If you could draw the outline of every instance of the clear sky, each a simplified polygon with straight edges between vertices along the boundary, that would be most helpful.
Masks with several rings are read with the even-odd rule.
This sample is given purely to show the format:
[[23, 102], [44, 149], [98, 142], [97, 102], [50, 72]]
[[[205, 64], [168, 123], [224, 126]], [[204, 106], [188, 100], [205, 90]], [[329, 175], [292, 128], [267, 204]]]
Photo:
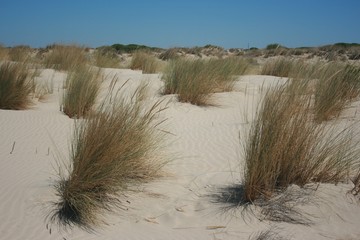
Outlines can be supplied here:
[[35, 47], [44, 47], [49, 44], [56, 43], [75, 43], [91, 47], [95, 47], [117, 43], [127, 44], [133, 43], [165, 48], [181, 46], [188, 47], [210, 44], [221, 46], [225, 48], [240, 48], [255, 47], [262, 48], [271, 43], [279, 43], [288, 47], [317, 46], [339, 42], [355, 42], [360, 43], [360, 0], [56, 0], [0, 0], [0, 43], [6, 46], [11, 46], [23, 44]]

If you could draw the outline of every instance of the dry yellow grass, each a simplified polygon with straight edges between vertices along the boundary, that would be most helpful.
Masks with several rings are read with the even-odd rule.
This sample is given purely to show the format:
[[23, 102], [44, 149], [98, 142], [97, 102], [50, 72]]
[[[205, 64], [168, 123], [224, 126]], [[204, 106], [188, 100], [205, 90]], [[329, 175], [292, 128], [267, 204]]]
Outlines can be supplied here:
[[132, 59], [130, 64], [130, 68], [134, 70], [142, 70], [143, 73], [149, 73], [149, 74], [158, 72], [159, 68], [159, 64], [158, 59], [149, 52], [142, 50], [138, 50], [140, 51], [135, 51], [132, 56]]
[[96, 101], [100, 88], [101, 81], [100, 80], [100, 71], [84, 65], [78, 65], [77, 67], [72, 69], [68, 74], [64, 91], [61, 107], [62, 111], [71, 118], [80, 118], [85, 117], [91, 112], [92, 108]]
[[26, 65], [21, 63], [14, 63], [6, 62], [1, 64], [0, 69], [0, 109], [9, 109], [16, 110], [25, 109], [31, 105], [31, 100], [29, 96], [33, 90], [33, 85], [30, 79], [30, 75]]
[[175, 60], [170, 61], [164, 72], [163, 78], [165, 85], [163, 92], [165, 94], [177, 94], [180, 102], [188, 102], [195, 105], [210, 105], [209, 101], [211, 94], [216, 92], [231, 91], [233, 87], [235, 79], [235, 75], [240, 75], [244, 74], [250, 64], [246, 60], [238, 58], [215, 59], [207, 60], [191, 60], [179, 58]]
[[246, 167], [245, 166], [244, 192], [243, 201], [252, 202], [260, 198], [270, 199], [276, 191], [284, 189], [292, 184], [303, 186], [312, 182], [336, 183], [346, 181], [353, 162], [359, 158], [359, 149], [352, 139], [351, 129], [345, 129], [339, 133], [332, 132], [333, 128], [330, 126], [318, 124], [313, 120], [312, 111], [312, 97], [298, 93], [293, 85], [289, 90], [288, 85], [278, 86], [267, 91], [257, 111], [254, 121], [251, 125], [244, 148]]
[[135, 191], [135, 187], [158, 176], [163, 163], [157, 152], [160, 146], [162, 134], [157, 128], [159, 121], [155, 118], [161, 109], [158, 102], [146, 109], [141, 102], [143, 91], [140, 87], [130, 99], [119, 97], [109, 97], [90, 118], [76, 123], [71, 147], [70, 166], [58, 174], [60, 178], [55, 187], [59, 200], [53, 203], [54, 208], [50, 215], [50, 220], [66, 227], [78, 226], [87, 230], [91, 230], [105, 222], [103, 216], [108, 212], [118, 211], [122, 204], [121, 196], [127, 191]]
[[70, 70], [73, 68], [75, 68], [80, 65], [84, 65], [87, 63], [87, 59], [85, 55], [85, 48], [77, 46], [78, 45], [55, 45], [50, 48], [50, 50], [46, 55], [43, 61], [43, 65], [44, 64], [46, 68], [53, 68], [57, 70]]

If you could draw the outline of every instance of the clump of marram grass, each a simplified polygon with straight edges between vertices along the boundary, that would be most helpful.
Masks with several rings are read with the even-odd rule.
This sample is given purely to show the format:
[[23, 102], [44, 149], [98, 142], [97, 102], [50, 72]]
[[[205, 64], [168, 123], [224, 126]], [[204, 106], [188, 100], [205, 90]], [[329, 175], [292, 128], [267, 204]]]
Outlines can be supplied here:
[[262, 68], [261, 73], [261, 75], [267, 75], [283, 77], [288, 77], [293, 68], [294, 64], [294, 60], [283, 57], [277, 57], [279, 58], [272, 59], [267, 61]]
[[62, 101], [61, 106], [61, 110], [67, 115], [71, 118], [77, 118], [86, 117], [90, 113], [93, 106], [97, 98], [100, 88], [100, 70], [96, 70], [90, 67], [83, 65], [76, 68], [69, 72], [66, 80], [64, 92]]
[[120, 60], [117, 54], [115, 49], [110, 47], [102, 47], [95, 50], [92, 55], [94, 60], [94, 65], [98, 67], [105, 68], [118, 68], [120, 65]]
[[127, 191], [134, 191], [143, 183], [160, 176], [160, 170], [163, 165], [158, 151], [161, 144], [162, 132], [157, 128], [161, 122], [156, 119], [158, 114], [162, 109], [159, 101], [148, 108], [141, 102], [143, 91], [139, 88], [129, 100], [118, 96], [108, 98], [90, 118], [76, 122], [70, 150], [70, 165], [65, 172], [59, 172], [60, 181], [54, 186], [59, 200], [53, 203], [54, 208], [49, 216], [51, 221], [67, 227], [77, 226], [86, 230], [91, 230], [105, 222], [102, 216], [109, 212], [115, 212], [120, 209], [125, 201], [121, 198]]
[[5, 62], [0, 65], [0, 109], [5, 109], [18, 110], [25, 109], [31, 105], [31, 100], [29, 96], [33, 90], [33, 85], [30, 79], [30, 74], [27, 68], [24, 64], [20, 63], [15, 63]]
[[5, 60], [9, 57], [8, 56], [9, 49], [0, 44], [0, 60]]
[[10, 48], [8, 52], [8, 56], [10, 61], [23, 62], [25, 62], [29, 60], [30, 58], [31, 48], [28, 46], [21, 45], [17, 46]]
[[270, 199], [276, 191], [283, 190], [293, 184], [300, 186], [315, 182], [320, 183], [336, 183], [347, 180], [351, 166], [359, 156], [359, 149], [352, 139], [351, 128], [347, 128], [339, 132], [330, 126], [318, 124], [314, 121], [311, 113], [313, 101], [310, 96], [296, 94], [296, 89], [293, 85], [290, 91], [286, 85], [273, 87], [267, 91], [259, 106], [244, 145], [245, 169], [243, 185], [244, 191], [243, 202], [252, 202], [261, 198]]
[[75, 68], [80, 65], [84, 65], [87, 63], [87, 59], [85, 53], [85, 48], [74, 45], [54, 45], [49, 48], [49, 52], [45, 55], [43, 62], [46, 68], [52, 68], [56, 70], [70, 70], [73, 68]]
[[235, 80], [235, 75], [243, 75], [249, 64], [246, 60], [235, 58], [228, 58], [226, 59], [201, 60], [177, 59], [170, 62], [164, 72], [163, 79], [165, 83], [163, 94], [177, 94], [180, 102], [188, 102], [195, 105], [209, 105], [209, 99], [212, 93], [232, 90]]
[[359, 96], [360, 92], [360, 67], [355, 65], [345, 65], [337, 63], [330, 63], [321, 71], [319, 71], [317, 83], [315, 87], [315, 102], [314, 106], [315, 118], [318, 122], [326, 121], [338, 116], [341, 112], [351, 101]]
[[139, 50], [133, 53], [130, 65], [130, 68], [134, 70], [142, 70], [143, 73], [149, 73], [147, 74], [155, 73], [158, 71], [159, 67], [159, 63], [157, 58], [150, 53], [142, 50]]

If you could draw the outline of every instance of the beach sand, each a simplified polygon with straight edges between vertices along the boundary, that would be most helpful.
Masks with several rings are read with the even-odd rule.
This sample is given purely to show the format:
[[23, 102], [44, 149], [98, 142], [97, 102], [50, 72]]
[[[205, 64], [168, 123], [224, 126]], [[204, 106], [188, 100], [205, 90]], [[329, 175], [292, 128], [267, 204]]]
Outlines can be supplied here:
[[[155, 181], [145, 184], [141, 193], [126, 193], [121, 201], [125, 203], [124, 210], [107, 215], [108, 225], [98, 227], [93, 234], [77, 228], [65, 230], [55, 225], [49, 225], [45, 218], [51, 210], [50, 202], [57, 199], [51, 185], [57, 180], [57, 161], [69, 162], [69, 149], [74, 121], [62, 113], [59, 109], [63, 82], [66, 78], [66, 73], [45, 68], [36, 81], [47, 81], [51, 78], [54, 83], [54, 93], [39, 101], [34, 98], [34, 104], [30, 109], [20, 111], [0, 110], [0, 217], [0, 239], [8, 240], [39, 239], [96, 239], [177, 240], [186, 239], [207, 240], [246, 239], [269, 229], [275, 232], [284, 239], [337, 239], [341, 240], [360, 239], [360, 202], [347, 191], [352, 190], [352, 184], [320, 184], [316, 192], [310, 195], [312, 200], [298, 208], [303, 212], [308, 214], [312, 222], [309, 226], [258, 219], [259, 215], [244, 213], [241, 207], [225, 209], [226, 204], [218, 201], [215, 196], [221, 193], [221, 189], [241, 183], [243, 175], [243, 159], [241, 142], [255, 112], [261, 89], [277, 82], [282, 82], [287, 79], [268, 76], [240, 76], [233, 92], [217, 93], [212, 96], [213, 106], [201, 107], [185, 103], [179, 103], [174, 95], [161, 95], [162, 80], [160, 74], [143, 74], [139, 71], [123, 69], [104, 69], [103, 91], [105, 92], [114, 75], [118, 77], [118, 86], [127, 81], [125, 88], [133, 89], [142, 82], [148, 83], [149, 88], [146, 101], [151, 102], [162, 100], [167, 107], [158, 117], [166, 120], [159, 128], [168, 132], [164, 150], [169, 162], [164, 168], [165, 176]], [[350, 120], [344, 117], [344, 121], [359, 120], [360, 116], [355, 114], [360, 104], [355, 102], [351, 108], [346, 110], [346, 116], [353, 116]]]

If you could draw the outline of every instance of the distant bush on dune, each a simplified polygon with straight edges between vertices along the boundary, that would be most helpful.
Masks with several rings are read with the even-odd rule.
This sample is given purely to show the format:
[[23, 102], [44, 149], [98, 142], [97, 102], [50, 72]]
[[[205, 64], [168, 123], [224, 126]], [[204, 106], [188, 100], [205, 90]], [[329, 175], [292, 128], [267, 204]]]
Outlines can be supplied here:
[[126, 45], [122, 44], [114, 44], [110, 46], [115, 49], [118, 53], [132, 53], [139, 50], [157, 51], [161, 49], [160, 48], [145, 46], [147, 45], [130, 44]]

